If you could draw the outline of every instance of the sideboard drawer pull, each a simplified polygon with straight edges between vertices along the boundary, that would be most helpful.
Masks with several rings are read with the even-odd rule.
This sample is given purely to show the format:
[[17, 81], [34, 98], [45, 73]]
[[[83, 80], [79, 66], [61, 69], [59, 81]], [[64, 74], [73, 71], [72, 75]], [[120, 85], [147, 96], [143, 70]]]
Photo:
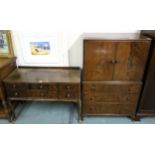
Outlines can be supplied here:
[[15, 92], [14, 95], [17, 96], [19, 95], [18, 92]]

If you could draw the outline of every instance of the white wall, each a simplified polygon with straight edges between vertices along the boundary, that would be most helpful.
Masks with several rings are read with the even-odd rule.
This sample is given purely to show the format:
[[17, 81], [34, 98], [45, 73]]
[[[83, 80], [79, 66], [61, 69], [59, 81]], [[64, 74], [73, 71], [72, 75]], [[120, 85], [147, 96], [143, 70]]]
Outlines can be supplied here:
[[[83, 65], [83, 38], [92, 37], [97, 37], [101, 38], [106, 36], [108, 32], [109, 33], [120, 33], [119, 35], [120, 37], [124, 37], [125, 34], [123, 33], [132, 33], [129, 35], [135, 35], [135, 33], [139, 33], [141, 31], [137, 30], [132, 30], [134, 31], [114, 31], [110, 32], [112, 31], [107, 32], [107, 31], [104, 33], [79, 33], [81, 32], [73, 33], [68, 33], [68, 39], [69, 37], [68, 44], [69, 58], [69, 62], [70, 66], [78, 66], [82, 67]], [[113, 34], [111, 37], [115, 37]]]
[[[133, 30], [131, 31], [126, 31], [122, 32], [118, 31], [107, 32], [107, 31], [103, 33], [104, 32], [100, 33], [90, 33], [74, 32], [65, 32], [66, 38], [65, 45], [66, 43], [65, 47], [67, 47], [62, 50], [66, 50], [64, 51], [68, 52], [69, 62], [69, 66], [77, 66], [82, 67], [83, 65], [83, 38], [88, 37], [98, 37], [102, 38], [102, 37], [106, 36], [106, 33], [120, 33], [120, 37], [123, 37], [124, 35], [124, 33], [132, 33], [133, 36], [135, 33], [139, 33], [139, 31], [137, 30]], [[18, 65], [19, 65], [23, 64], [23, 60], [22, 60], [21, 56], [19, 56]], [[16, 52], [17, 49], [15, 47], [15, 52], [17, 55], [18, 58], [17, 50]], [[42, 33], [44, 33], [43, 31]], [[42, 65], [41, 63], [40, 65]], [[114, 38], [114, 35], [113, 36]]]

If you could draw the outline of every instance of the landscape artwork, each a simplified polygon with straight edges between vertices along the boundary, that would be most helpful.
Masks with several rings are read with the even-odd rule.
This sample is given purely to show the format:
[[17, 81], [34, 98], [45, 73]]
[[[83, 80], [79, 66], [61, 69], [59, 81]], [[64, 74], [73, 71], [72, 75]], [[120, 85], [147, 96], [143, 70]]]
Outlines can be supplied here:
[[30, 42], [31, 54], [34, 55], [49, 55], [51, 51], [50, 44], [49, 42]]
[[7, 54], [8, 52], [8, 47], [9, 49], [7, 39], [7, 35], [1, 32], [0, 33], [0, 52], [3, 54]]

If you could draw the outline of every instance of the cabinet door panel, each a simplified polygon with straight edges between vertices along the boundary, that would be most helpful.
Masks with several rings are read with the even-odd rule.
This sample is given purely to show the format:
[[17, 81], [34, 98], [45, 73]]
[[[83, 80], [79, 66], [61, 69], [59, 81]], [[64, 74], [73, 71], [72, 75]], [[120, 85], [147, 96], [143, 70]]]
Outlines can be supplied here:
[[116, 60], [114, 72], [114, 80], [127, 80], [129, 79], [128, 70], [128, 60], [130, 53], [131, 48], [130, 47], [130, 42], [125, 41], [123, 42], [118, 42], [116, 46], [116, 56], [115, 58]]
[[149, 42], [143, 41], [139, 42], [135, 42], [125, 41], [123, 42], [118, 42], [116, 46], [116, 60], [114, 72], [114, 80], [129, 80], [138, 81], [142, 80], [142, 78], [146, 61], [148, 53], [149, 46]]
[[93, 81], [99, 80], [97, 81], [106, 80], [112, 80], [113, 76], [113, 70], [114, 65], [112, 62], [113, 59], [114, 61], [114, 54], [115, 46], [115, 42], [109, 41], [103, 42], [103, 41], [85, 40], [84, 43], [84, 80]]
[[143, 75], [146, 61], [147, 57], [150, 44], [151, 43], [146, 41], [143, 41], [139, 42], [131, 42], [131, 49], [129, 59], [128, 68], [128, 72], [129, 80], [135, 80], [133, 81], [140, 80], [138, 81], [142, 80]]

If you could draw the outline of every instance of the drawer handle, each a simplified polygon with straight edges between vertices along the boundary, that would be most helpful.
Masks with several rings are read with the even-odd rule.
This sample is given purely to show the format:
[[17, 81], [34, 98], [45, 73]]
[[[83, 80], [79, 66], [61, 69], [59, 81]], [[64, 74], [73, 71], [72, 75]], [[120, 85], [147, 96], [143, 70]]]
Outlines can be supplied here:
[[18, 96], [18, 92], [15, 92], [15, 96]]
[[69, 90], [71, 87], [70, 86], [66, 86], [67, 89]]
[[71, 96], [68, 92], [67, 97], [71, 97]]
[[110, 62], [111, 64], [115, 64], [119, 62], [116, 60], [111, 60]]

